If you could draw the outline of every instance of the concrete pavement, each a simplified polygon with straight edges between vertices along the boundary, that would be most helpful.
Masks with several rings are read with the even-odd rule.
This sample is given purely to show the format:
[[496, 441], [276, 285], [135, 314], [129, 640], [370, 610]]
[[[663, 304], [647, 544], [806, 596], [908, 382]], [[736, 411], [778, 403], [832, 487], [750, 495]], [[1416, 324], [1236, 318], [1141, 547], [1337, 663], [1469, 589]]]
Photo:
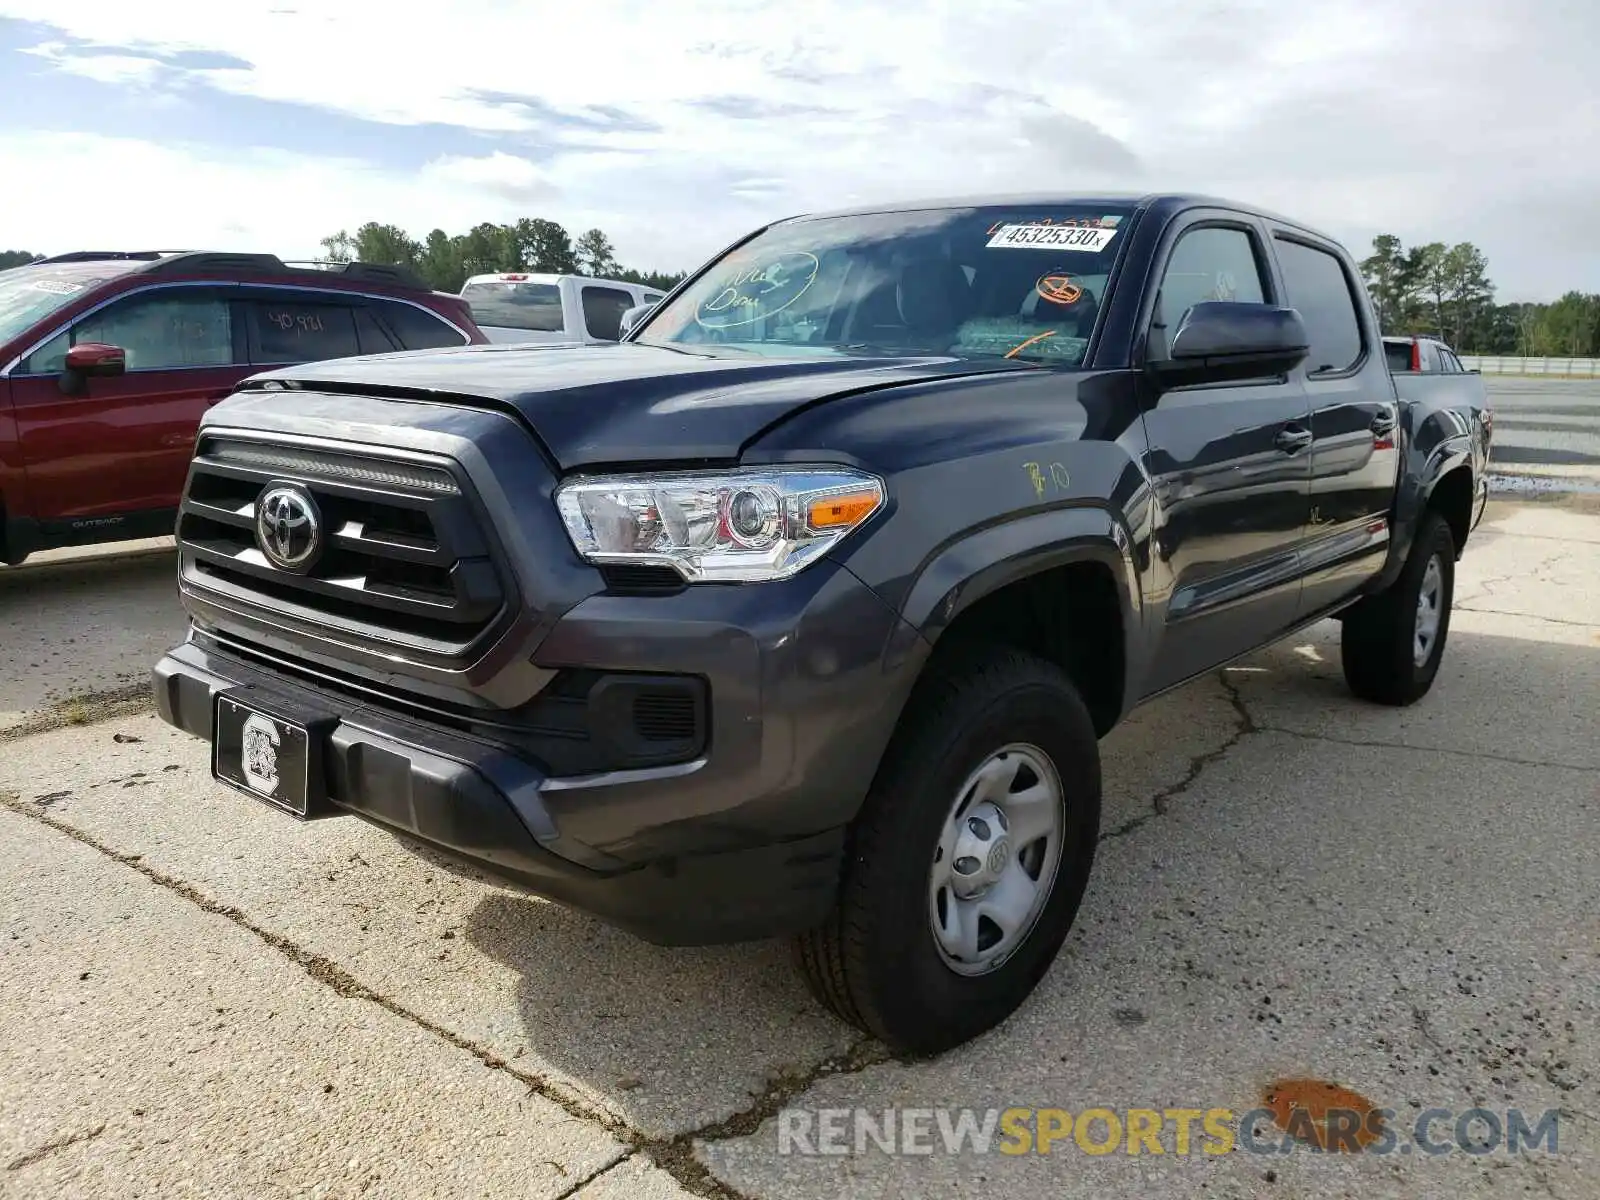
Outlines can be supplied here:
[[[158, 593], [71, 658], [63, 685], [44, 675], [11, 693], [12, 734], [0, 733], [0, 881], [6, 924], [0, 931], [0, 1195], [515, 1195], [603, 1197], [1069, 1196], [1600, 1195], [1600, 883], [1593, 866], [1600, 841], [1600, 605], [1600, 518], [1552, 502], [1494, 507], [1461, 566], [1451, 643], [1433, 695], [1401, 713], [1355, 703], [1338, 678], [1337, 625], [1328, 624], [1147, 706], [1105, 741], [1106, 831], [1084, 911], [1063, 955], [1024, 1010], [998, 1031], [934, 1062], [897, 1063], [814, 1008], [775, 944], [684, 952], [654, 949], [577, 915], [418, 859], [353, 819], [302, 826], [211, 783], [204, 748], [140, 712], [52, 723], [53, 697], [149, 666], [146, 642], [178, 637], [182, 624]], [[1050, 1155], [780, 1156], [777, 1127], [786, 1108], [978, 1106], [1254, 1108], [1267, 1081], [1288, 1074], [1338, 1081], [1395, 1110], [1402, 1128], [1427, 1108], [1561, 1110], [1558, 1154], [1097, 1156], [1063, 1144]], [[14, 645], [53, 643], [73, 607], [101, 604], [69, 574], [25, 599], [0, 591]], [[122, 591], [141, 571], [111, 563], [105, 574]]]

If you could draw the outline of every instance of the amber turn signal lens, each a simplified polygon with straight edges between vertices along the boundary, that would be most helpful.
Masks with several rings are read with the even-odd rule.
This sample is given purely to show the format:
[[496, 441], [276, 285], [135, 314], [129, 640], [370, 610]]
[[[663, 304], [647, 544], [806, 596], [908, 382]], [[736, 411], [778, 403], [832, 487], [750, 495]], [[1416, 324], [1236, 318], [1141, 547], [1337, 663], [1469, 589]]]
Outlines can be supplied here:
[[808, 524], [813, 529], [819, 530], [851, 527], [867, 517], [879, 504], [879, 495], [874, 490], [854, 493], [838, 494], [811, 500], [808, 509]]

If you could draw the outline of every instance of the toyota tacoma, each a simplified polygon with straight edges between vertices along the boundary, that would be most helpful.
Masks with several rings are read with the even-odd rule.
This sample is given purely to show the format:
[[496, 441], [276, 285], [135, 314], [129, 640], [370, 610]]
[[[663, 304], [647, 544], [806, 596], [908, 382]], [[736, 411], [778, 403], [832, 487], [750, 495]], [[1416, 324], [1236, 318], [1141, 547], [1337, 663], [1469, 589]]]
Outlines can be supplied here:
[[180, 589], [192, 628], [153, 670], [160, 715], [209, 742], [217, 779], [305, 820], [352, 812], [427, 850], [670, 945], [791, 936], [809, 986], [830, 1009], [903, 1052], [939, 1052], [998, 1024], [1022, 1002], [1053, 961], [1080, 906], [1097, 845], [1102, 787], [1097, 742], [1135, 706], [1326, 617], [1341, 619], [1343, 672], [1357, 698], [1406, 706], [1429, 692], [1447, 641], [1454, 567], [1485, 506], [1490, 424], [1480, 378], [1466, 373], [1392, 375], [1373, 310], [1347, 250], [1305, 225], [1219, 199], [1164, 195], [1132, 198], [1034, 196], [912, 204], [785, 219], [748, 235], [694, 273], [612, 345], [556, 348], [473, 346], [300, 365], [251, 377], [205, 416], [180, 506]]

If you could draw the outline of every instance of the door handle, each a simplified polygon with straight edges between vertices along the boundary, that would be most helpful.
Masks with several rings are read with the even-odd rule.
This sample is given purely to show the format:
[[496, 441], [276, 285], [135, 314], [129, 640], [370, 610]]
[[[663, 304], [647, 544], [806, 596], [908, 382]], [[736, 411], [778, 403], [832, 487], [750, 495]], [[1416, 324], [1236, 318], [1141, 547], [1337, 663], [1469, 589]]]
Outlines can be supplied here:
[[1296, 425], [1289, 425], [1283, 429], [1276, 435], [1275, 444], [1280, 451], [1291, 455], [1296, 454], [1305, 449], [1312, 443], [1313, 437], [1311, 432]]
[[1396, 418], [1391, 414], [1385, 412], [1379, 414], [1373, 421], [1370, 427], [1372, 432], [1379, 437], [1385, 437], [1393, 433], [1396, 427]]

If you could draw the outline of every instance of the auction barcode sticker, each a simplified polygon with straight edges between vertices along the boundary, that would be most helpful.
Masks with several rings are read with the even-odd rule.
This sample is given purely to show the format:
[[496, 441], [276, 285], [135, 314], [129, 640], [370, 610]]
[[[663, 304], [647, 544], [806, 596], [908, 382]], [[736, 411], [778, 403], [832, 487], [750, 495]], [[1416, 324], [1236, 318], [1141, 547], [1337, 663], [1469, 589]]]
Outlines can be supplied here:
[[1108, 228], [1055, 225], [1010, 224], [1002, 226], [987, 242], [987, 248], [1042, 248], [1088, 252], [1100, 252], [1113, 240], [1118, 231]]

